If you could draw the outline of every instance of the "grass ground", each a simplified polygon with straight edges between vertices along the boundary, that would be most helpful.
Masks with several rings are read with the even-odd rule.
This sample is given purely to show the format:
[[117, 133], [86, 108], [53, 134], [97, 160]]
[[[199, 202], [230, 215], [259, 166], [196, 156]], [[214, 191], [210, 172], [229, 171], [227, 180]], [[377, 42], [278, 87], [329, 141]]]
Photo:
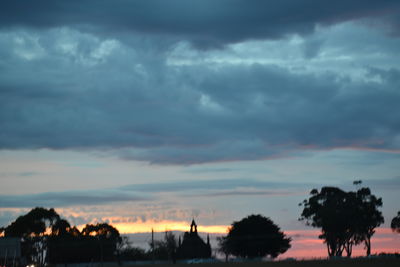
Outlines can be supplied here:
[[[239, 263], [235, 262], [223, 263], [203, 263], [195, 264], [195, 266], [202, 267], [248, 267], [246, 266], [253, 267], [348, 267], [378, 267], [382, 266], [387, 267], [400, 267], [400, 258], [370, 258], [368, 259], [349, 259], [327, 260], [315, 260], [293, 261], [260, 262], [245, 262]], [[188, 264], [163, 264], [161, 265], [155, 265], [153, 266], [168, 267], [175, 267], [188, 266]], [[128, 267], [141, 267], [137, 265], [133, 265], [131, 266], [125, 266]], [[143, 265], [143, 267], [146, 266], [148, 267], [150, 265]]]

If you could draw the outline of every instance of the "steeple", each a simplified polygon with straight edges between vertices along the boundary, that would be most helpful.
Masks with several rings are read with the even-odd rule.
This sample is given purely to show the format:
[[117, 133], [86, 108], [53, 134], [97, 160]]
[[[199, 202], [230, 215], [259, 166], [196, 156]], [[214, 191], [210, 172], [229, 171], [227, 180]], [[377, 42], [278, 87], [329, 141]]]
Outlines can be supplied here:
[[207, 245], [211, 246], [210, 245], [210, 238], [208, 233], [207, 235]]
[[194, 220], [194, 217], [191, 224], [190, 233], [197, 233], [197, 225]]

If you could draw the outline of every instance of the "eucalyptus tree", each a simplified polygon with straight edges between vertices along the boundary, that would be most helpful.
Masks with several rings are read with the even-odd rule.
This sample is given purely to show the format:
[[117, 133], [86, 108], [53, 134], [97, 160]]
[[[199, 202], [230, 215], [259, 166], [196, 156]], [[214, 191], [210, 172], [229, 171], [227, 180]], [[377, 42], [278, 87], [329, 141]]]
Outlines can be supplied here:
[[319, 238], [324, 240], [330, 257], [338, 256], [342, 256], [344, 251], [350, 258], [353, 246], [363, 243], [365, 246], [367, 256], [371, 254], [371, 238], [375, 232], [375, 228], [383, 223], [384, 219], [379, 209], [382, 205], [382, 199], [377, 197], [371, 193], [370, 189], [365, 187], [361, 188], [355, 192], [346, 192], [336, 187], [323, 187], [320, 191], [313, 189], [310, 193], [309, 199], [302, 202], [303, 208], [300, 219], [305, 221], [307, 225], [314, 227], [321, 228], [321, 234]]
[[60, 217], [53, 208], [47, 209], [40, 207], [36, 207], [24, 215], [19, 216], [16, 220], [6, 227], [4, 227], [4, 237], [14, 237], [21, 238], [21, 244], [23, 252], [31, 263], [36, 263], [43, 266], [46, 260], [47, 240], [47, 234], [60, 219]]

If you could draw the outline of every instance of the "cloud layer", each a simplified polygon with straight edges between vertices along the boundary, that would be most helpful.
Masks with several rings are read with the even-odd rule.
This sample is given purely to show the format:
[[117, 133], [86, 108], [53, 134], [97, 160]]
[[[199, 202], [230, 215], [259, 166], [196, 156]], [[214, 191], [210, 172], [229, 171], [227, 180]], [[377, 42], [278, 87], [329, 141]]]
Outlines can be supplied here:
[[87, 206], [126, 202], [145, 202], [150, 203], [159, 199], [159, 194], [167, 194], [172, 192], [179, 196], [184, 198], [201, 196], [218, 197], [240, 195], [268, 195], [291, 194], [286, 190], [304, 190], [304, 188], [312, 185], [302, 183], [268, 182], [251, 179], [216, 179], [212, 180], [182, 181], [173, 182], [157, 183], [127, 185], [122, 187], [104, 190], [97, 190], [50, 192], [36, 194], [14, 195], [0, 195], [0, 208], [28, 208], [33, 206], [56, 207]]
[[[124, 0], [115, 2], [90, 0], [80, 1], [80, 3], [47, 0], [39, 2], [29, 2], [3, 1], [0, 16], [0, 24], [4, 27], [24, 27], [47, 28], [69, 26], [113, 36], [117, 34], [142, 34], [161, 35], [172, 40], [189, 40], [199, 47], [217, 47], [228, 43], [239, 42], [249, 39], [271, 39], [281, 38], [289, 33], [306, 34], [314, 31], [317, 24], [331, 24], [349, 20], [386, 15], [398, 14], [400, 6], [397, 0], [378, 1], [365, 1], [357, 0], [347, 1], [343, 0], [325, 3], [311, 0], [293, 1], [289, 0], [269, 1], [255, 0], [251, 5], [245, 0], [226, 1], [198, 0], [193, 1], [177, 0], [168, 1], [152, 0], [141, 2]], [[386, 21], [394, 23], [394, 19]]]
[[[314, 188], [321, 188], [323, 185], [313, 183], [279, 182], [264, 181], [254, 179], [223, 179], [201, 180], [194, 180], [158, 183], [131, 184], [116, 188], [91, 190], [81, 190], [39, 193], [40, 194], [10, 195], [0, 195], [0, 208], [27, 208], [35, 206], [54, 207], [63, 207], [86, 206], [106, 205], [114, 203], [128, 203], [139, 202], [149, 205], [165, 199], [165, 195], [172, 194], [180, 199], [199, 197], [208, 197], [251, 196], [275, 196], [304, 194]], [[393, 177], [395, 178], [368, 180], [363, 182], [368, 186], [372, 186], [376, 189], [383, 189], [398, 190], [400, 187], [400, 177]], [[345, 183], [346, 190], [355, 190]]]
[[0, 13], [0, 149], [36, 149], [40, 148], [92, 150], [115, 154], [123, 158], [166, 164], [186, 164], [233, 160], [251, 160], [286, 156], [304, 149], [327, 149], [343, 147], [396, 151], [400, 149], [399, 101], [400, 69], [398, 65], [400, 40], [390, 27], [396, 24], [395, 14], [399, 9], [398, 1], [339, 1], [329, 3], [302, 1], [257, 2], [251, 5], [242, 1], [227, 2], [149, 1], [143, 2], [121, 1], [116, 4], [105, 1], [85, 1], [77, 5], [69, 2], [49, 1], [38, 3], [25, 3], [5, 1]]

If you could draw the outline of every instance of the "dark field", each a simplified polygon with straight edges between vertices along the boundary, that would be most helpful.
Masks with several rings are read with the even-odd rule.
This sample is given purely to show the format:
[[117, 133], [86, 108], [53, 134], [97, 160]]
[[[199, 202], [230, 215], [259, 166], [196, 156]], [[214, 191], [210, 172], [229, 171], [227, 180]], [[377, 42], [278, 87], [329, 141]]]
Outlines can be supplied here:
[[[203, 263], [195, 264], [193, 266], [204, 267], [243, 267], [247, 266], [252, 267], [318, 267], [322, 266], [325, 267], [332, 267], [336, 266], [343, 267], [351, 266], [362, 267], [377, 267], [381, 266], [388, 267], [400, 267], [400, 258], [377, 258], [375, 259], [357, 259], [327, 260], [317, 260], [295, 261], [288, 261], [266, 262], [245, 262], [239, 263], [235, 262], [225, 263]], [[194, 264], [161, 264], [159, 265], [155, 265], [153, 266], [172, 267], [189, 266]], [[130, 267], [139, 267], [139, 265], [131, 265]], [[140, 265], [143, 266], [152, 266], [150, 265]]]

